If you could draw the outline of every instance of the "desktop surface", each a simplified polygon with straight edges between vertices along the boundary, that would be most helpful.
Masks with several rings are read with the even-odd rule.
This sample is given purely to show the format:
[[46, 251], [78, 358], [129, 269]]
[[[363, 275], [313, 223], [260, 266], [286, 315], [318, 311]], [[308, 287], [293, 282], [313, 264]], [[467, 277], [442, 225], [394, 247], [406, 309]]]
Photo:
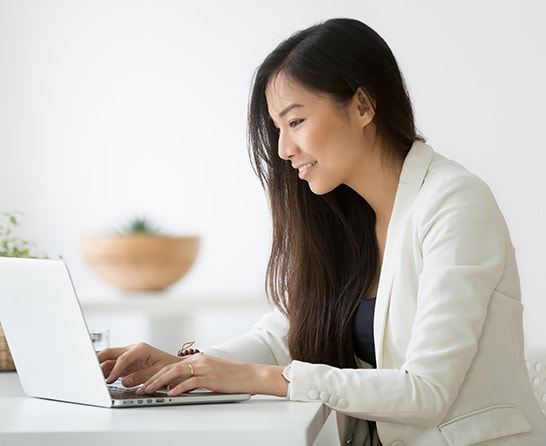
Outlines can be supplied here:
[[186, 406], [142, 407], [126, 410], [96, 407], [25, 397], [16, 372], [0, 372], [0, 444], [8, 444], [12, 446], [24, 445], [57, 446], [77, 444], [83, 446], [122, 441], [121, 444], [144, 445], [149, 446], [150, 442], [174, 441], [178, 436], [183, 444], [214, 445], [219, 444], [243, 446], [249, 445], [312, 445], [329, 414], [329, 410], [320, 403], [312, 402], [308, 403], [292, 402], [283, 398], [256, 396], [247, 401], [234, 403]]

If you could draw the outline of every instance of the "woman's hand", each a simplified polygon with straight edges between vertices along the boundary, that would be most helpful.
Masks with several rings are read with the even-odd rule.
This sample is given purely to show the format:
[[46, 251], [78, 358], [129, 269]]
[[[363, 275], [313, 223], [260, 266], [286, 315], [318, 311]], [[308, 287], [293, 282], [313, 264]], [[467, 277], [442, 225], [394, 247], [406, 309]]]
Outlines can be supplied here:
[[287, 383], [281, 375], [283, 367], [233, 362], [220, 359], [201, 354], [195, 354], [167, 365], [148, 379], [137, 391], [142, 394], [151, 393], [167, 385], [169, 389], [168, 396], [173, 396], [199, 388], [204, 387], [210, 390], [227, 393], [267, 394], [281, 396], [287, 396]]
[[98, 358], [107, 383], [114, 383], [118, 378], [122, 378], [122, 384], [127, 387], [139, 385], [146, 381], [166, 366], [180, 361], [180, 358], [153, 347], [145, 343], [140, 343], [133, 346], [105, 349], [98, 353]]

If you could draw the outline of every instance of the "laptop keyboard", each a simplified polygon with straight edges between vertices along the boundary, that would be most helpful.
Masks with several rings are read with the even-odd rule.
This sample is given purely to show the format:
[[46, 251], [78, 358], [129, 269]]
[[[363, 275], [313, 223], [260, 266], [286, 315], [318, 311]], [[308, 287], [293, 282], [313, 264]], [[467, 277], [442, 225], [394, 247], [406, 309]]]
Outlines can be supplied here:
[[136, 389], [119, 387], [117, 386], [108, 386], [109, 391], [110, 395], [113, 399], [144, 399], [152, 397], [157, 397], [161, 398], [165, 397], [165, 394], [157, 392], [152, 394], [140, 395], [136, 393]]

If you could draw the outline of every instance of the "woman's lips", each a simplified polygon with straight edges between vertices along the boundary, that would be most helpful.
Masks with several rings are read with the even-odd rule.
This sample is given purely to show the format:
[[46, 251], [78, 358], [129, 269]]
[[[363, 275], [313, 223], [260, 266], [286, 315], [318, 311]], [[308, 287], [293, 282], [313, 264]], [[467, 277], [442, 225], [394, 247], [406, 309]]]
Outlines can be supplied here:
[[304, 178], [308, 170], [315, 166], [317, 163], [317, 161], [313, 161], [313, 162], [306, 163], [302, 165], [297, 167], [298, 173], [299, 178]]

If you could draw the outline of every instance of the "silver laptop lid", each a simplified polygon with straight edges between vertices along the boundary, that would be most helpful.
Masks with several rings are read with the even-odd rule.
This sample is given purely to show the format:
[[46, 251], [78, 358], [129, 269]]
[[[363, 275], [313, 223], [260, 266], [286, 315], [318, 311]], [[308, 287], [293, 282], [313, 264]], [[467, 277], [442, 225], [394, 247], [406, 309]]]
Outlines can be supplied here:
[[0, 317], [23, 389], [27, 395], [44, 398], [109, 407], [111, 402], [79, 303], [67, 267], [62, 260], [4, 258], [0, 257]]

